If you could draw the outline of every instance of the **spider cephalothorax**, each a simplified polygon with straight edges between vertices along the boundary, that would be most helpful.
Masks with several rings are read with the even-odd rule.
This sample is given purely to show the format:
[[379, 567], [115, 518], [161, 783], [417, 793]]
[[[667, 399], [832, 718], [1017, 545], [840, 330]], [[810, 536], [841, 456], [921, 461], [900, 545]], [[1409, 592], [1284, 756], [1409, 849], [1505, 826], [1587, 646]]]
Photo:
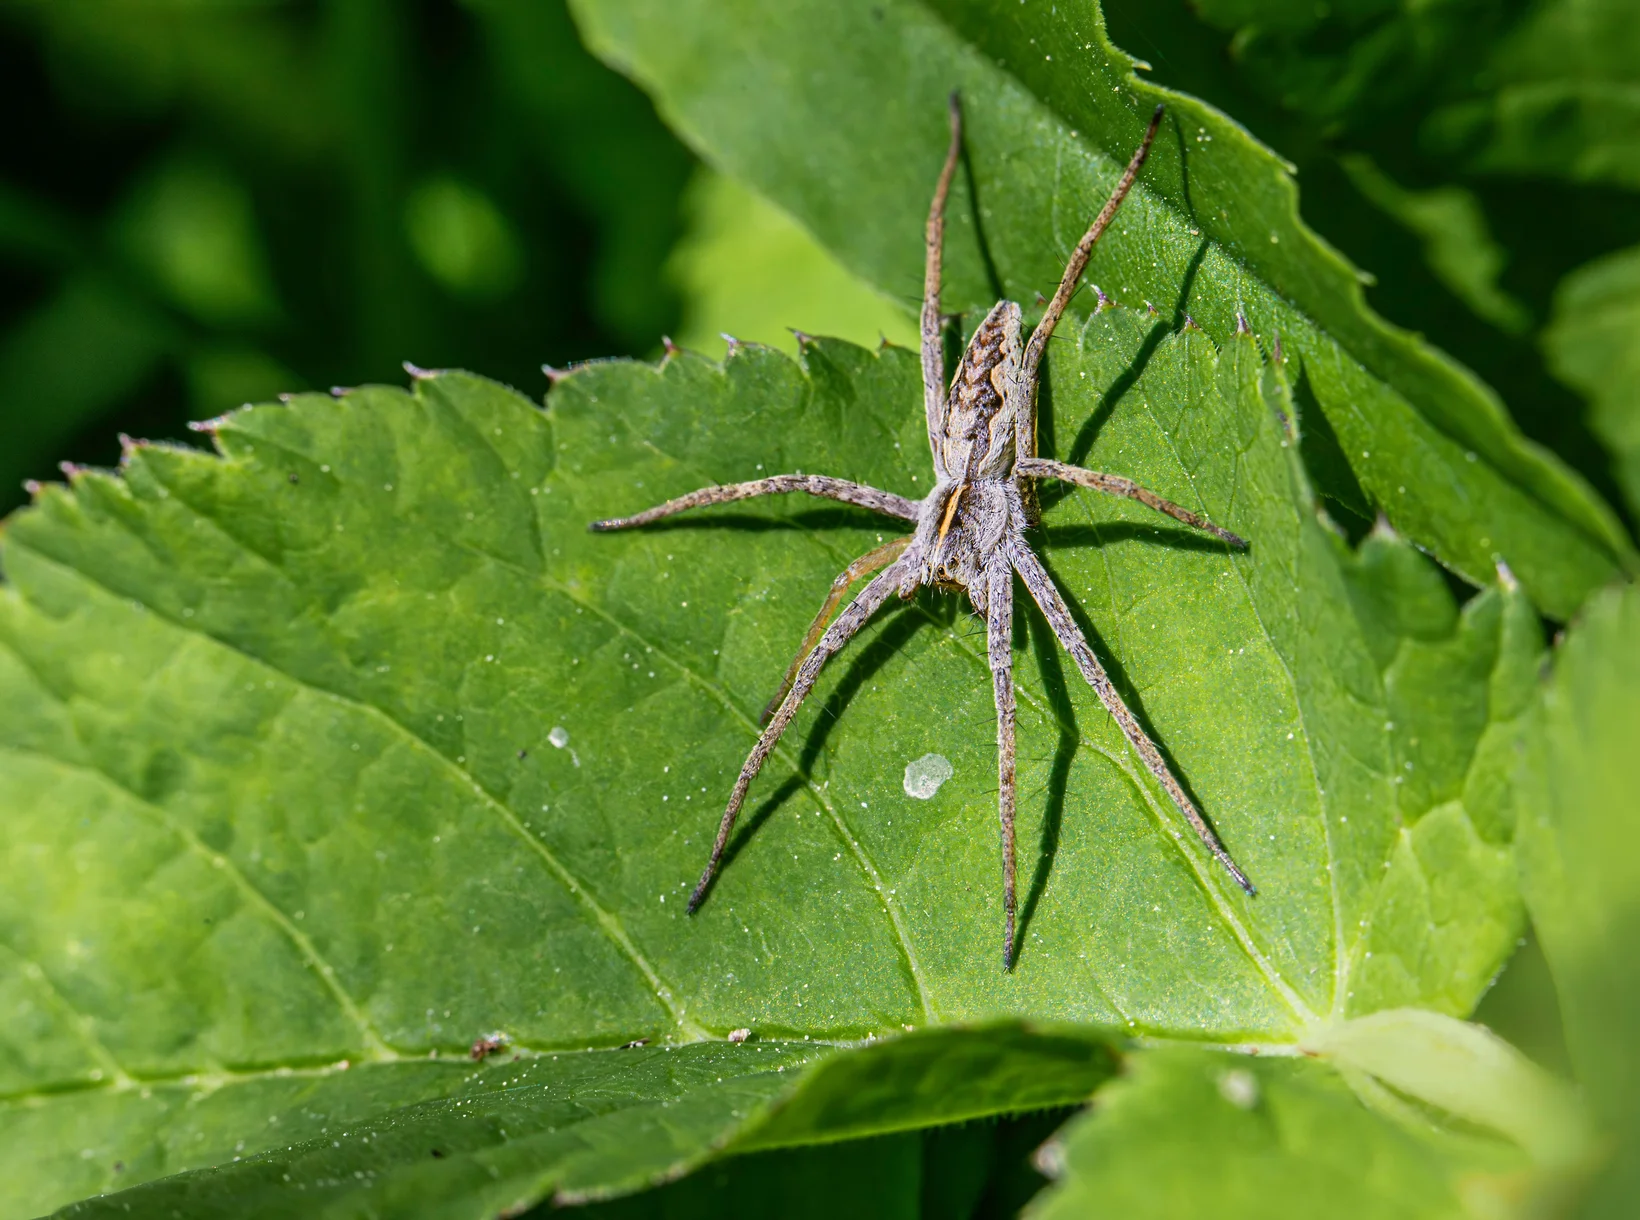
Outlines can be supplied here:
[[[973, 334], [947, 391], [944, 373], [939, 304], [945, 204], [961, 146], [961, 112], [954, 94], [951, 103], [951, 142], [928, 218], [921, 348], [927, 427], [936, 484], [922, 502], [826, 476], [781, 475], [741, 484], [709, 487], [629, 517], [593, 523], [599, 531], [637, 527], [689, 508], [796, 490], [868, 508], [916, 524], [913, 532], [868, 552], [837, 577], [782, 685], [764, 713], [765, 727], [734, 785], [705, 871], [688, 901], [690, 913], [699, 907], [710, 886], [750, 784], [817, 680], [820, 671], [893, 593], [908, 598], [923, 584], [964, 594], [987, 623], [988, 649], [998, 720], [999, 811], [1004, 861], [1005, 967], [1013, 964], [1015, 938], [1015, 704], [1011, 657], [1014, 575], [1018, 576], [1056, 635], [1140, 758], [1230, 875], [1250, 894], [1255, 891], [1189, 798], [1112, 683], [1025, 537], [1036, 521], [1035, 479], [1050, 478], [1134, 499], [1240, 549], [1247, 545], [1239, 537], [1123, 478], [1036, 457], [1037, 371], [1054, 330], [1078, 284], [1092, 248], [1122, 203], [1148, 154], [1163, 111], [1160, 105], [1114, 192], [1071, 256], [1057, 291], [1027, 342], [1022, 342], [1021, 308], [1008, 300], [997, 304]], [[828, 622], [854, 581], [878, 573], [836, 620]]]

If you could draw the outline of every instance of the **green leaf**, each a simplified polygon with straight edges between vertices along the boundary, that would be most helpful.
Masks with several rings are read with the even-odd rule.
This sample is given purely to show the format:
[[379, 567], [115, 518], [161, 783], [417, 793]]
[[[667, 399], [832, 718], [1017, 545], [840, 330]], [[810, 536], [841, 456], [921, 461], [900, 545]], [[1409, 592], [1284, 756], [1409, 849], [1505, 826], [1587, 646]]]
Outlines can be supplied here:
[[1640, 982], [1631, 948], [1640, 929], [1640, 799], [1634, 743], [1640, 731], [1640, 596], [1632, 586], [1609, 591], [1593, 601], [1557, 651], [1554, 669], [1538, 700], [1520, 769], [1524, 806], [1533, 813], [1522, 821], [1522, 875], [1537, 932], [1555, 977], [1570, 1055], [1591, 1104], [1621, 1142], [1590, 1214], [1618, 1216], [1630, 1211], [1640, 1180], [1640, 1065], [1632, 1040], [1640, 1015]]
[[1028, 1214], [1035, 1220], [1065, 1220], [1083, 1216], [1168, 1217], [1207, 1215], [1264, 1220], [1322, 1215], [1361, 1217], [1450, 1217], [1525, 1214], [1521, 1197], [1529, 1183], [1524, 1158], [1509, 1145], [1476, 1135], [1461, 1135], [1403, 1114], [1395, 1119], [1366, 1109], [1330, 1067], [1302, 1060], [1230, 1060], [1198, 1050], [1171, 1049], [1135, 1057], [1133, 1075], [1102, 1091], [1098, 1106], [1061, 1133], [1044, 1158], [1064, 1176]]
[[[696, 918], [681, 912], [762, 706], [834, 572], [883, 536], [876, 521], [799, 502], [759, 502], [633, 535], [589, 535], [585, 524], [700, 485], [781, 469], [826, 470], [916, 496], [929, 478], [914, 354], [807, 343], [801, 362], [749, 345], [728, 360], [593, 364], [559, 382], [545, 415], [504, 387], [456, 373], [238, 412], [213, 426], [220, 455], [135, 445], [119, 477], [85, 471], [7, 522], [0, 613], [0, 927], [11, 1018], [0, 1026], [4, 1122], [61, 1124], [0, 1142], [21, 1215], [112, 1184], [114, 1132], [155, 1132], [148, 1094], [207, 1091], [230, 1106], [237, 1084], [350, 1060], [341, 1088], [355, 1124], [421, 1097], [359, 1098], [351, 1086], [454, 1055], [491, 1029], [532, 1053], [694, 1039], [735, 1030], [829, 1040], [1011, 1014], [1102, 1023], [1155, 1036], [1290, 1045], [1320, 1021], [1410, 1004], [1467, 1013], [1519, 934], [1506, 751], [1540, 648], [1533, 610], [1507, 582], [1459, 607], [1430, 561], [1385, 532], [1354, 554], [1317, 516], [1293, 442], [1295, 400], [1249, 334], [1218, 352], [1203, 334], [1116, 307], [1068, 330], [1057, 352], [1047, 449], [1137, 478], [1253, 540], [1245, 555], [1161, 527], [1138, 506], [1074, 494], [1051, 504], [1041, 538], [1056, 578], [1084, 612], [1114, 671], [1261, 892], [1247, 899], [1215, 867], [1031, 614], [1020, 625], [1023, 956], [1013, 974], [999, 969], [1000, 898], [989, 683], [983, 648], [951, 599], [931, 594], [881, 617], [830, 673], [760, 780], [718, 886]], [[232, 1145], [138, 1140], [122, 1180], [217, 1164]], [[926, 801], [903, 789], [906, 764], [930, 752], [949, 759], [953, 777]], [[266, 1140], [282, 1107], [249, 1103], [243, 1130], [212, 1121], [213, 1140]], [[993, 1108], [1039, 1106], [1001, 1081]], [[92, 1151], [73, 1179], [52, 1156]]]
[[1093, 5], [1031, 6], [964, 0], [756, 5], [726, 1], [582, 0], [573, 6], [592, 47], [654, 91], [664, 114], [711, 162], [748, 183], [796, 217], [863, 277], [910, 302], [920, 290], [922, 224], [944, 143], [944, 99], [956, 87], [966, 100], [968, 158], [953, 208], [945, 308], [975, 313], [1004, 295], [1027, 302], [1057, 283], [1066, 253], [1110, 189], [1156, 102], [1167, 101], [1173, 115], [1121, 217], [1096, 252], [1087, 277], [1131, 308], [1152, 300], [1179, 322], [1187, 313], [1220, 343], [1230, 340], [1243, 313], [1257, 333], [1301, 354], [1306, 382], [1364, 490], [1406, 534], [1477, 585], [1488, 582], [1495, 556], [1504, 557], [1542, 608], [1563, 617], [1631, 555], [1617, 521], [1577, 477], [1514, 431], [1495, 395], [1443, 355], [1381, 321], [1364, 306], [1357, 273], [1297, 219], [1295, 186], [1279, 160], [1228, 118], [1192, 99], [1138, 81], [1127, 57], [1109, 45]]
[[1557, 287], [1553, 317], [1542, 338], [1554, 374], [1583, 393], [1591, 402], [1589, 421], [1612, 455], [1614, 470], [1632, 506], [1640, 508], [1640, 246], [1603, 257], [1568, 275]]
[[[723, 1042], [499, 1057], [486, 1066], [427, 1059], [172, 1083], [152, 1090], [140, 1117], [146, 1129], [99, 1132], [110, 1141], [92, 1150], [102, 1160], [153, 1139], [159, 1150], [190, 1161], [231, 1161], [65, 1209], [70, 1216], [128, 1215], [239, 1216], [373, 1214], [480, 1217], [550, 1198], [562, 1204], [611, 1195], [675, 1178], [710, 1157], [877, 1136], [1012, 1110], [1075, 1103], [1110, 1076], [1116, 1060], [1096, 1030], [1035, 1031], [1011, 1025], [975, 1030], [949, 1029], [907, 1036], [850, 1053], [810, 1042]], [[75, 1145], [88, 1139], [86, 1114], [48, 1103], [8, 1133], [48, 1147], [52, 1137], [65, 1141], [58, 1162], [71, 1175], [85, 1158]], [[127, 1161], [120, 1177], [153, 1170]]]

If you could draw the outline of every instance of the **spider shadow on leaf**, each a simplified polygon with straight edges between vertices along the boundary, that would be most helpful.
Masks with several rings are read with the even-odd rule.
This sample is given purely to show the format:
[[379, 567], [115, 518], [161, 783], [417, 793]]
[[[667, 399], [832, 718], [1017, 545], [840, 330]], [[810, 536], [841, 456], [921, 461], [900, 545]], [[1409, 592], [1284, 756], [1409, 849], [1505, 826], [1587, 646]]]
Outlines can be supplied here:
[[1046, 789], [1036, 864], [1026, 891], [1017, 935], [1021, 944], [1025, 943], [1037, 908], [1045, 891], [1058, 851], [1071, 767], [1080, 742], [1080, 731], [1064, 670], [1060, 646], [1049, 625], [1037, 607], [1026, 599], [1026, 612], [1020, 616], [1027, 631], [1030, 651], [1035, 655], [1044, 693], [1058, 728]]
[[[1176, 780], [1216, 835], [1217, 827], [1201, 801], [1188, 776], [1148, 715], [1142, 696], [1126, 674], [1125, 666], [1105, 644], [1102, 635], [1089, 617], [1080, 599], [1070, 599], [1067, 604], [1070, 613], [1104, 666], [1113, 684], [1160, 754]], [[1145, 794], [1141, 799], [1149, 803], [1150, 787], [1137, 775], [1124, 772], [1124, 776], [1135, 789]], [[1073, 587], [1054, 572], [1050, 556], [1044, 555], [1043, 563], [1062, 587]], [[1150, 539], [1149, 530], [1135, 529], [1136, 533]], [[1104, 541], [1111, 540], [1102, 528], [1097, 534]], [[1222, 551], [1223, 547], [1207, 547], [1202, 549]], [[1164, 841], [1173, 842], [1165, 836]]]
[[1097, 524], [1071, 524], [1042, 527], [1041, 537], [1054, 547], [1074, 547], [1103, 546], [1118, 542], [1134, 540], [1168, 549], [1222, 555], [1226, 548], [1218, 540], [1181, 529], [1152, 525], [1136, 521], [1113, 521]]
[[[1182, 328], [1188, 315], [1185, 309], [1209, 246], [1205, 237], [1192, 255], [1175, 296], [1172, 321], [1157, 316], [1128, 367], [1115, 377], [1100, 397], [1098, 405], [1078, 429], [1065, 460], [1076, 466], [1084, 463], [1105, 423], [1142, 375], [1162, 342]], [[1039, 416], [1039, 428], [1053, 417], [1052, 402], [1051, 362], [1046, 362], [1041, 380], [1041, 391], [1044, 407]], [[1075, 489], [1065, 484], [1048, 484], [1039, 490], [1044, 509], [1073, 494]], [[1043, 430], [1045, 452], [1051, 452], [1052, 432], [1049, 426]]]

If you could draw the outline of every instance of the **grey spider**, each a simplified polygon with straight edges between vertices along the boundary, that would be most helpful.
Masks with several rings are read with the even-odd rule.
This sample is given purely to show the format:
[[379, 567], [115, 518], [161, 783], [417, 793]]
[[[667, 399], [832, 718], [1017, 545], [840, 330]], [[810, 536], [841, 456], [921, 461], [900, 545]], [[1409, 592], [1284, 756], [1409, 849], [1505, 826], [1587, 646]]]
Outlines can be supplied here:
[[[609, 531], [642, 526], [691, 508], [798, 490], [915, 523], [915, 530], [859, 557], [837, 577], [782, 684], [762, 716], [765, 726], [733, 787], [706, 867], [686, 906], [695, 913], [709, 890], [750, 785], [832, 656], [839, 652], [893, 592], [906, 599], [922, 584], [965, 594], [986, 623], [997, 718], [999, 803], [1004, 873], [1004, 969], [1012, 969], [1015, 952], [1015, 699], [1012, 671], [1013, 576], [1017, 573], [1057, 637], [1140, 758], [1231, 877], [1250, 895], [1256, 892], [1187, 795], [1110, 680], [1024, 534], [1040, 520], [1033, 481], [1048, 478], [1132, 499], [1239, 549], [1248, 545], [1236, 535], [1126, 479], [1036, 456], [1037, 370], [1057, 324], [1080, 281], [1093, 247], [1112, 220], [1145, 162], [1164, 110], [1159, 106], [1117, 186], [1069, 259], [1060, 284], [1028, 341], [1022, 344], [1020, 306], [1001, 300], [974, 332], [947, 391], [944, 383], [940, 301], [945, 205], [961, 148], [961, 110], [955, 93], [950, 100], [951, 141], [927, 220], [925, 285], [921, 316], [921, 353], [927, 428], [936, 484], [922, 501], [822, 475], [778, 475], [744, 483], [708, 487], [628, 517], [594, 522], [591, 530]], [[834, 622], [827, 622], [854, 582], [875, 572], [875, 577]]]

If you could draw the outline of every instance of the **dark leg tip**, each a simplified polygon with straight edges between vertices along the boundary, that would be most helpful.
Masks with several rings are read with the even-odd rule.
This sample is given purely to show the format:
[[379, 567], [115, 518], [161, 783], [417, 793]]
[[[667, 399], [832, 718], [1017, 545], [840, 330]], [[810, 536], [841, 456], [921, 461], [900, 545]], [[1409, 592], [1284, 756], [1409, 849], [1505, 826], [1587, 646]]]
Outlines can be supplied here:
[[609, 532], [617, 528], [614, 520], [601, 520], [590, 522], [587, 527], [589, 532]]
[[702, 877], [688, 899], [686, 906], [686, 914], [691, 915], [695, 914], [704, 901], [713, 879], [713, 875], [710, 871]]

